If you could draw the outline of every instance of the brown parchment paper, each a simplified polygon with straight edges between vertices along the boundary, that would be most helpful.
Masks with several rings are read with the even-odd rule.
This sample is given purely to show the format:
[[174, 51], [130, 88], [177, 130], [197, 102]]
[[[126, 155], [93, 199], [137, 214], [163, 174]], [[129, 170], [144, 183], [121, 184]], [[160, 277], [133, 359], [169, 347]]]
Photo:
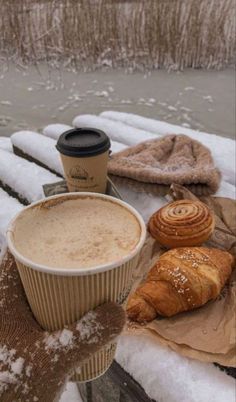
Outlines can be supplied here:
[[[126, 332], [129, 334], [138, 334], [147, 333], [158, 342], [168, 346], [177, 352], [185, 356], [207, 362], [215, 362], [225, 366], [236, 367], [236, 317], [235, 313], [236, 301], [236, 269], [232, 274], [229, 282], [222, 291], [217, 300], [209, 302], [204, 306], [198, 309], [184, 313], [182, 313], [170, 318], [158, 318], [143, 326], [133, 322], [128, 322]], [[204, 246], [220, 248], [229, 251], [236, 256], [236, 202], [230, 199], [218, 197], [212, 197], [208, 196], [199, 198], [204, 202], [215, 212], [216, 224], [215, 230], [211, 238]], [[134, 285], [131, 294], [135, 289], [145, 278], [147, 273], [161, 254], [166, 251], [149, 235], [142, 250], [137, 268], [135, 272], [135, 276]], [[171, 185], [171, 195], [173, 199], [198, 199], [190, 191], [179, 185]]]

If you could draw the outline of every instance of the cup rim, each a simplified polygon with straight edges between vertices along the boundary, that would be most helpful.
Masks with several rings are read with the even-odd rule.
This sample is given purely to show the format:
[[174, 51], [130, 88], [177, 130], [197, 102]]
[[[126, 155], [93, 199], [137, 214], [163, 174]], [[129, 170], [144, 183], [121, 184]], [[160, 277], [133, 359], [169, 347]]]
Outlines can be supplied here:
[[[72, 192], [70, 193], [57, 194], [35, 202], [25, 207], [19, 212], [14, 217], [10, 222], [7, 229], [6, 236], [9, 249], [17, 261], [34, 270], [50, 274], [64, 276], [75, 276], [94, 275], [94, 274], [112, 270], [122, 265], [130, 260], [138, 254], [144, 244], [146, 237], [146, 225], [140, 213], [134, 208], [124, 201], [105, 194], [88, 192]], [[22, 214], [28, 209], [46, 202], [52, 199], [72, 197], [77, 198], [81, 196], [86, 197], [86, 196], [111, 200], [113, 202], [122, 206], [130, 211], [137, 219], [139, 223], [141, 231], [139, 240], [134, 249], [127, 255], [111, 263], [103, 264], [87, 268], [57, 268], [49, 267], [45, 265], [36, 263], [25, 257], [16, 249], [13, 239], [14, 227], [18, 218]]]

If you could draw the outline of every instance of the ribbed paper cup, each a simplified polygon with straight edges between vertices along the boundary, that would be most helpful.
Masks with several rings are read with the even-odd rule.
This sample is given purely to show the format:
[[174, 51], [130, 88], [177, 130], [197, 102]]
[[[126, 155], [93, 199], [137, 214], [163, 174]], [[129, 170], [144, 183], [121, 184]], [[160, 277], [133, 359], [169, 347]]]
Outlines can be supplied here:
[[[70, 193], [64, 194], [56, 195], [32, 204], [15, 216], [8, 229], [7, 234], [8, 246], [15, 258], [19, 272], [28, 301], [35, 317], [41, 326], [47, 330], [52, 331], [60, 329], [65, 325], [73, 323], [79, 319], [90, 310], [108, 301], [114, 301], [119, 303], [123, 303], [129, 294], [132, 284], [132, 277], [135, 266], [136, 267], [139, 254], [145, 240], [146, 232], [144, 221], [137, 211], [126, 203], [113, 197], [101, 194], [87, 193]], [[140, 226], [140, 238], [136, 246], [128, 255], [113, 263], [98, 266], [90, 268], [66, 269], [68, 268], [52, 268], [32, 262], [19, 253], [14, 244], [14, 233], [19, 217], [28, 212], [32, 208], [50, 205], [55, 205], [59, 202], [69, 199], [77, 199], [89, 196], [102, 199], [107, 199], [117, 204], [121, 205], [132, 213], [138, 221]], [[115, 343], [106, 347], [101, 350], [81, 366], [74, 379], [78, 381], [89, 381], [103, 374], [110, 366], [114, 357], [115, 351]]]

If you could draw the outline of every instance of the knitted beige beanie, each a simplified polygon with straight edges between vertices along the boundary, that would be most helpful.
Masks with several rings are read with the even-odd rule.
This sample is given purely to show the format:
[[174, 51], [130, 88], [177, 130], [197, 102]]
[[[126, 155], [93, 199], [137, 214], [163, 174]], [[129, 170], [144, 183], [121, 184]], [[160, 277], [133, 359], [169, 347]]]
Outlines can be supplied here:
[[122, 308], [114, 303], [107, 303], [84, 316], [80, 321], [61, 330], [51, 333], [45, 332], [35, 320], [28, 305], [13, 257], [7, 252], [0, 267], [0, 402], [51, 402], [57, 399], [66, 381], [72, 372], [79, 364], [106, 344], [110, 343], [121, 331], [125, 322], [125, 314]]
[[108, 170], [110, 174], [132, 180], [140, 183], [142, 188], [143, 184], [148, 184], [149, 191], [156, 192], [155, 185], [166, 185], [170, 186], [173, 182], [187, 187], [196, 194], [210, 194], [216, 192], [219, 186], [221, 176], [219, 171], [214, 165], [213, 159], [209, 150], [199, 142], [191, 139], [187, 136], [181, 134], [179, 135], [169, 135], [162, 138], [144, 142], [113, 155], [109, 161]]

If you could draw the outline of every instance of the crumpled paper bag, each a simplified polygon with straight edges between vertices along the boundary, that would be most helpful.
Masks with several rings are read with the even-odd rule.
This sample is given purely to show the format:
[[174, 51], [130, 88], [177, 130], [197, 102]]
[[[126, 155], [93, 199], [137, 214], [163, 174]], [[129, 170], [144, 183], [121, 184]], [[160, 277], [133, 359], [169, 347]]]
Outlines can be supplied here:
[[[164, 318], [160, 317], [145, 325], [141, 325], [130, 321], [127, 326], [127, 334], [148, 332], [157, 341], [168, 346], [177, 352], [185, 356], [207, 362], [215, 362], [225, 366], [236, 367], [236, 318], [235, 314], [236, 300], [236, 269], [232, 274], [229, 282], [222, 291], [217, 300], [209, 302], [204, 306], [192, 311], [182, 313], [170, 318]], [[215, 212], [216, 224], [215, 230], [212, 236], [205, 246], [220, 248], [229, 251], [236, 256], [236, 202], [230, 199], [218, 197], [212, 197], [208, 196], [199, 198], [204, 202]], [[131, 295], [135, 289], [145, 278], [147, 273], [161, 254], [166, 251], [149, 234], [140, 256], [139, 262], [134, 275], [135, 280]], [[190, 191], [179, 185], [171, 185], [171, 195], [173, 199], [198, 199]]]

